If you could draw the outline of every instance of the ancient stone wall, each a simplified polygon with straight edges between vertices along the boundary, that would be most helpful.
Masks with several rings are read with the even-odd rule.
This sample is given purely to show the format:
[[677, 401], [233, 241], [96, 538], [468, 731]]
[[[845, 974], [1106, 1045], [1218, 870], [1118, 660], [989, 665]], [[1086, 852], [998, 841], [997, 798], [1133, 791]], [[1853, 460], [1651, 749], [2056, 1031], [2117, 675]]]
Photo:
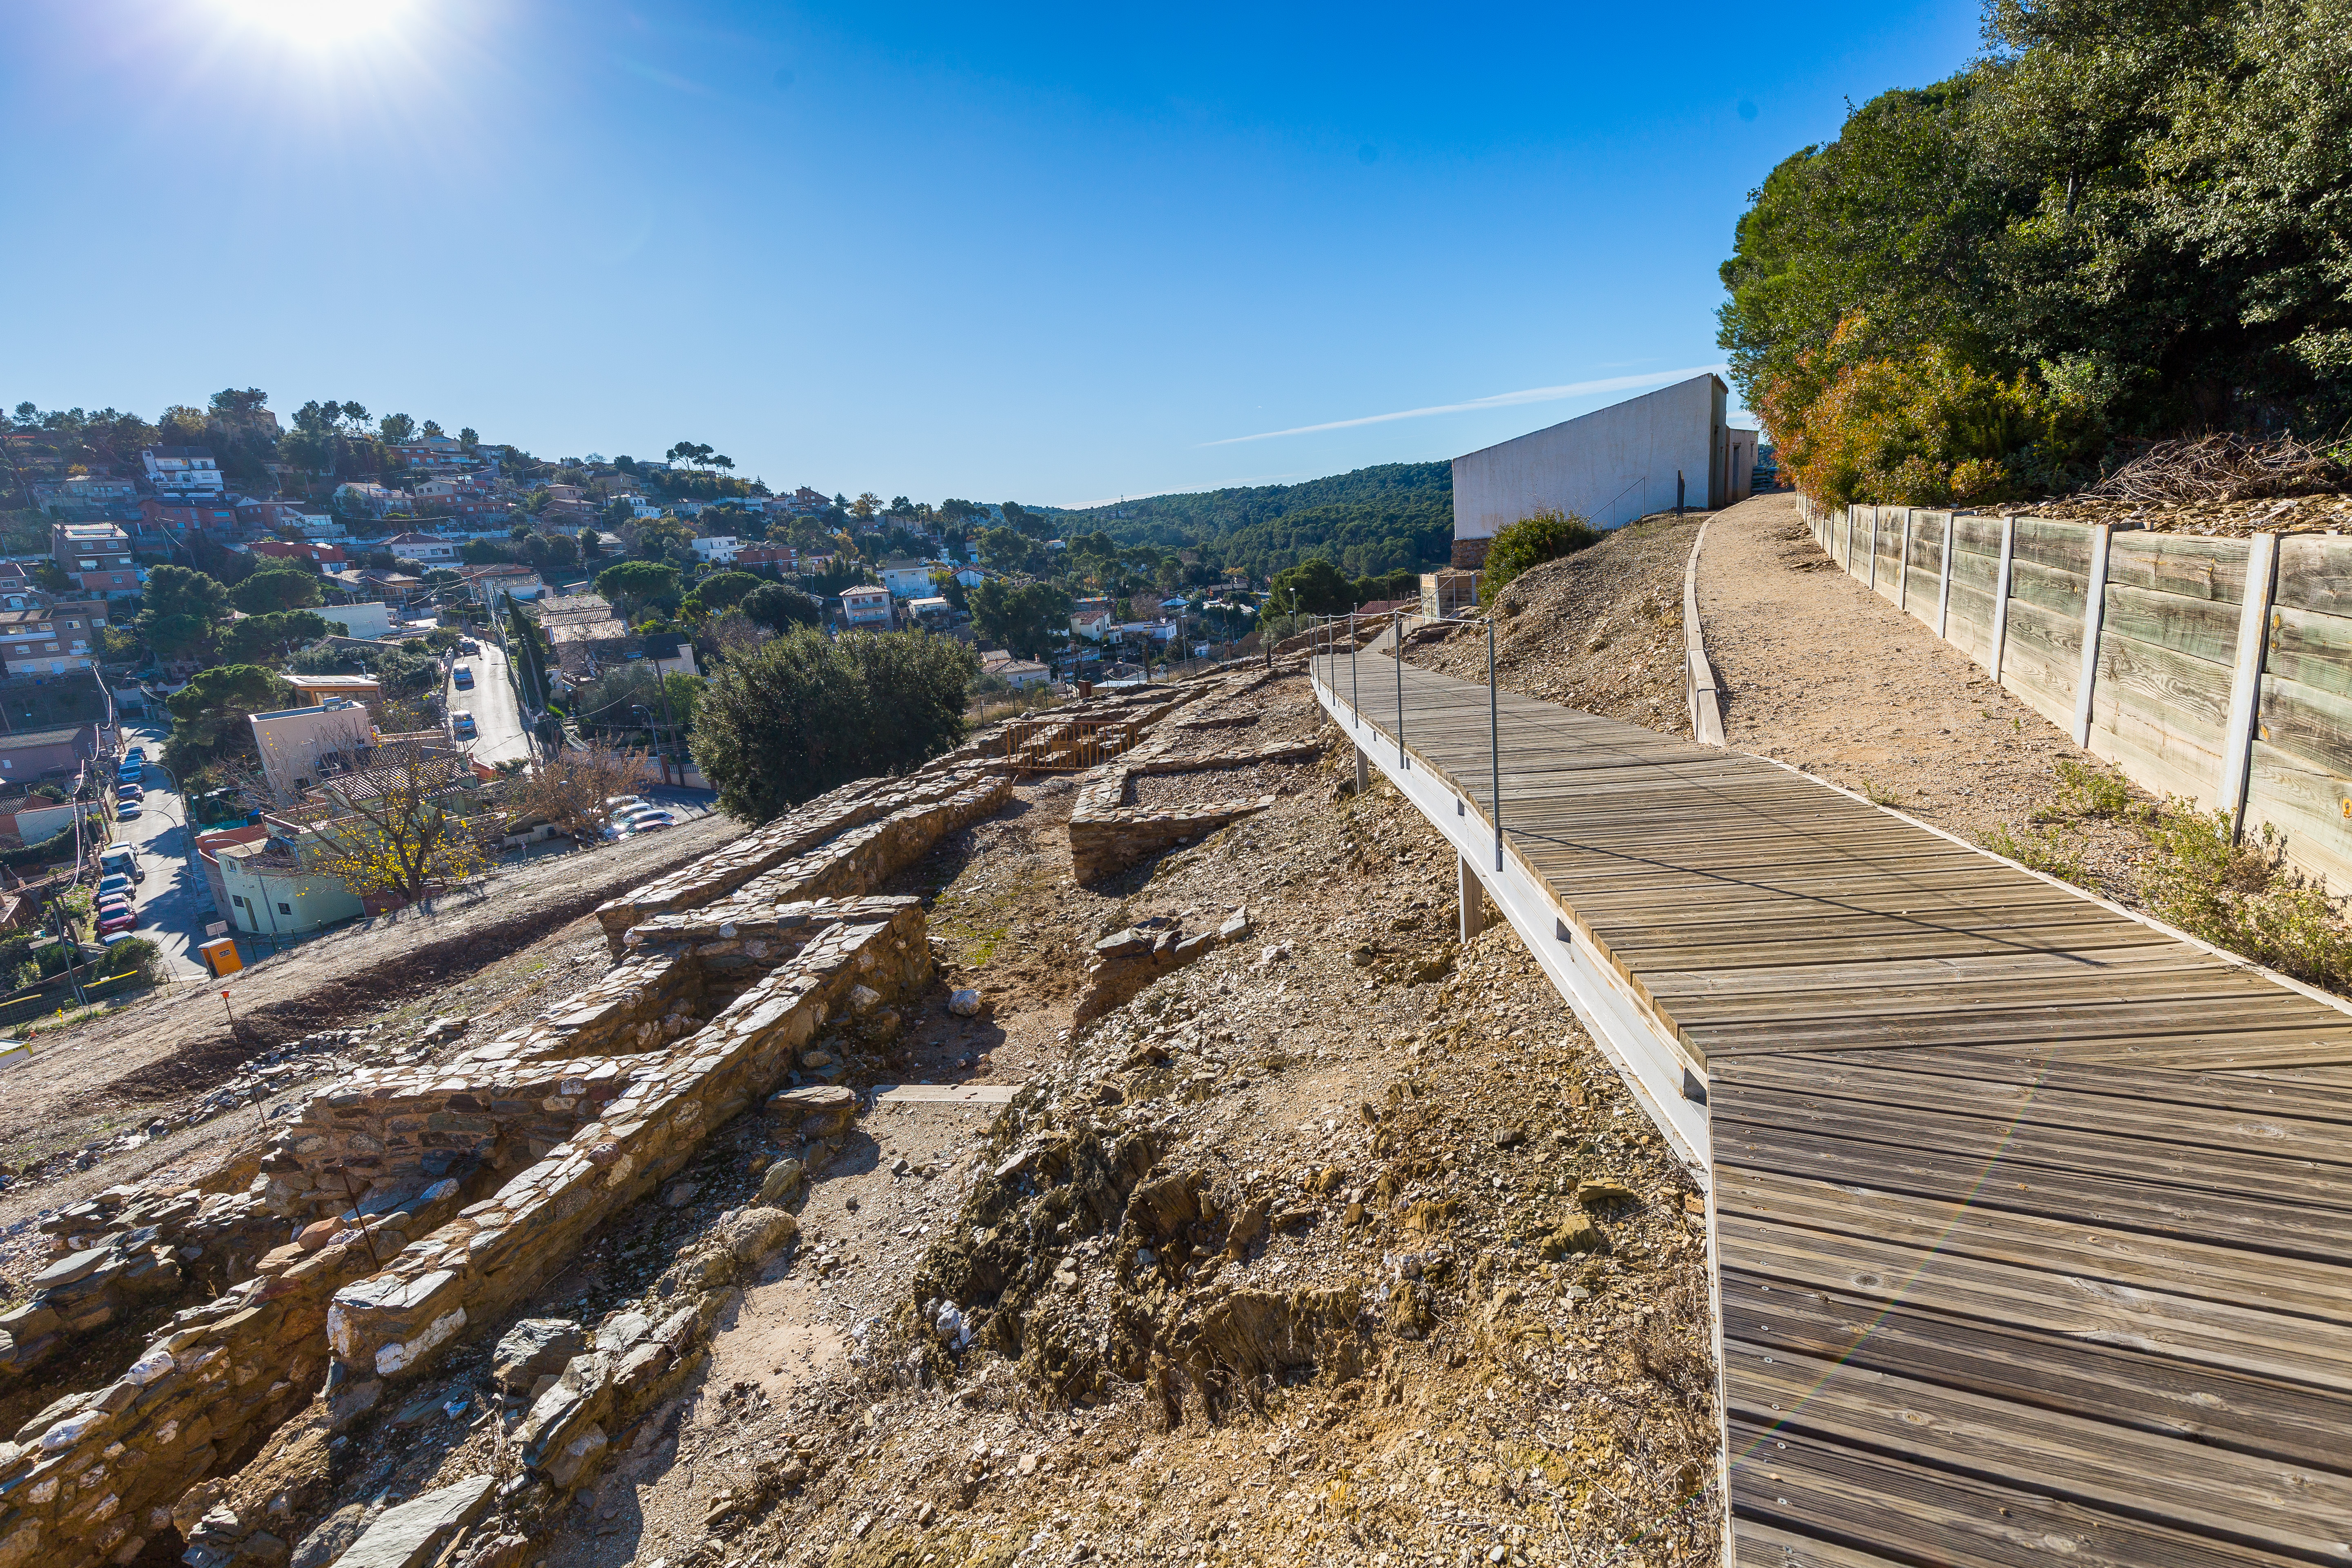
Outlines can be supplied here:
[[1140, 808], [1125, 804], [1132, 778], [1146, 774], [1190, 772], [1309, 759], [1320, 751], [1320, 742], [1310, 742], [1244, 751], [1223, 751], [1187, 756], [1141, 754], [1108, 764], [1088, 774], [1068, 823], [1074, 877], [1086, 883], [1174, 846], [1191, 842], [1234, 821], [1272, 806], [1276, 796], [1264, 795], [1208, 803], [1184, 809]]
[[[0, 1357], [52, 1355], [60, 1334], [98, 1331], [104, 1293], [226, 1275], [232, 1289], [177, 1316], [118, 1380], [62, 1398], [0, 1448], [0, 1568], [75, 1568], [135, 1557], [185, 1504], [314, 1398], [328, 1426], [372, 1405], [388, 1381], [415, 1375], [458, 1337], [490, 1322], [544, 1282], [607, 1217], [684, 1166], [708, 1134], [781, 1084], [838, 1071], [802, 1050], [827, 1022], [920, 991], [932, 978], [924, 917], [917, 900], [859, 897], [1008, 797], [1010, 779], [1001, 767], [932, 768], [903, 780], [861, 781], [598, 911], [620, 963], [587, 990], [447, 1064], [362, 1070], [317, 1096], [275, 1143], [247, 1193], [213, 1195], [127, 1191], [73, 1212], [58, 1231], [69, 1248], [47, 1297], [18, 1310]], [[587, 1398], [540, 1425], [565, 1442], [532, 1459], [540, 1469], [576, 1469], [578, 1432], [676, 1373], [688, 1341], [669, 1323], [620, 1347], [609, 1379], [580, 1381]]]

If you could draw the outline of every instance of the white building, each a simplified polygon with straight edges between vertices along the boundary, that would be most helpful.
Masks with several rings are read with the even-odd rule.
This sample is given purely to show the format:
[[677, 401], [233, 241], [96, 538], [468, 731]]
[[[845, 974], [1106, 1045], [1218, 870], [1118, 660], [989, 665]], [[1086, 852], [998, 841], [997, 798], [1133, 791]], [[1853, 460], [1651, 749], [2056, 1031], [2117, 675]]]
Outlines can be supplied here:
[[845, 623], [850, 626], [887, 630], [893, 624], [890, 590], [867, 586], [846, 589], [841, 595]]
[[1708, 373], [1454, 459], [1454, 566], [1481, 565], [1487, 543], [1501, 529], [1541, 511], [1557, 510], [1580, 515], [1597, 527], [1610, 528], [1683, 504], [1696, 510], [1715, 510], [1746, 498], [1755, 460], [1757, 432], [1727, 427], [1726, 384]]
[[740, 547], [737, 535], [698, 536], [690, 541], [691, 547], [705, 563], [712, 564], [731, 564], [735, 561]]
[[882, 563], [878, 570], [884, 587], [895, 597], [909, 599], [930, 596], [936, 592], [931, 577], [932, 567], [929, 563], [901, 558], [892, 558]]
[[327, 772], [358, 767], [373, 747], [375, 730], [364, 705], [343, 698], [330, 698], [314, 706], [251, 714], [250, 719], [264, 773], [278, 801], [291, 801]]
[[344, 635], [355, 638], [373, 638], [382, 637], [391, 629], [393, 619], [388, 605], [381, 602], [320, 606], [318, 613], [331, 623], [341, 622], [345, 628]]
[[397, 559], [412, 559], [427, 564], [454, 563], [457, 558], [459, 546], [456, 542], [443, 536], [410, 531], [392, 536], [382, 542], [381, 548], [388, 551]]
[[149, 483], [161, 496], [216, 498], [225, 494], [225, 479], [209, 448], [183, 447], [159, 447], [142, 449], [142, 458]]

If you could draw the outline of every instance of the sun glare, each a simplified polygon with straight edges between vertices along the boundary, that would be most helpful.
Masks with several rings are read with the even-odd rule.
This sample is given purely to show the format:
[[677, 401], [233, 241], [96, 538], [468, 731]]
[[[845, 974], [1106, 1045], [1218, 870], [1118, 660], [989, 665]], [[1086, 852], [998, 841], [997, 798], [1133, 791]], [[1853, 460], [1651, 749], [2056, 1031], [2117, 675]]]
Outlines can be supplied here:
[[230, 15], [253, 28], [295, 45], [316, 48], [331, 47], [394, 30], [410, 6], [402, 0], [221, 0]]

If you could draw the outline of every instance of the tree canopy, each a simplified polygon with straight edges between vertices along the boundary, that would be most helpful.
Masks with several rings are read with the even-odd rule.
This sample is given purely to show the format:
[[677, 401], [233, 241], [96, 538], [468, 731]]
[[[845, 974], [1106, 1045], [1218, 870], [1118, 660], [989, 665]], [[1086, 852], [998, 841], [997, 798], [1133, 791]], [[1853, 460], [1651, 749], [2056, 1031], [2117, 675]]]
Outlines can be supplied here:
[[1046, 583], [1033, 583], [1017, 588], [992, 577], [971, 592], [969, 602], [976, 630], [984, 644], [1001, 647], [1024, 658], [1041, 658], [1066, 628], [1072, 602], [1066, 594]]
[[1779, 441], [1782, 461], [1818, 499], [1918, 505], [1986, 502], [2067, 489], [2092, 475], [2112, 444], [2218, 427], [2333, 434], [2352, 413], [2352, 7], [2344, 0], [2288, 0], [2264, 6], [2197, 0], [2130, 7], [2096, 0], [1991, 0], [1985, 16], [1988, 58], [1946, 82], [1885, 93], [1852, 111], [1835, 142], [1793, 153], [1769, 174], [1739, 224], [1719, 324], [1735, 378]]
[[203, 670], [165, 701], [174, 724], [164, 749], [163, 762], [184, 784], [193, 773], [227, 756], [257, 756], [249, 715], [293, 705], [297, 693], [289, 682], [276, 671], [251, 664], [236, 664]]
[[137, 634], [161, 659], [178, 660], [195, 658], [206, 647], [214, 625], [227, 617], [229, 594], [221, 583], [205, 573], [165, 563], [151, 569], [134, 625]]
[[680, 573], [677, 567], [647, 561], [625, 561], [603, 570], [594, 580], [596, 592], [616, 605], [677, 605], [680, 597]]
[[230, 593], [236, 606], [248, 615], [258, 616], [316, 605], [323, 601], [323, 593], [318, 577], [305, 566], [275, 558], [259, 566]]
[[698, 704], [690, 750], [697, 763], [718, 787], [720, 807], [747, 821], [764, 822], [793, 805], [851, 779], [907, 771], [962, 740], [964, 692], [979, 668], [975, 656], [960, 643], [922, 634], [848, 632], [833, 640], [813, 628], [797, 628], [730, 660], [712, 678]]

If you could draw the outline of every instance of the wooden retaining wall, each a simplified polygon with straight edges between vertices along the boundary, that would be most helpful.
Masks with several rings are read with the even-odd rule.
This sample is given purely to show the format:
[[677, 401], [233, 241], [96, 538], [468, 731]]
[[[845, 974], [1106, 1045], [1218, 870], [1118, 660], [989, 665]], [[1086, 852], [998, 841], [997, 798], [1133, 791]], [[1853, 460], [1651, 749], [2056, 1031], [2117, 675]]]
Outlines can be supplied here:
[[1832, 511], [1802, 503], [1815, 542], [1841, 568], [1968, 655], [2009, 690], [2143, 788], [2231, 813], [2242, 833], [2270, 824], [2284, 835], [2289, 860], [2340, 893], [2352, 893], [2352, 538], [2315, 534], [2210, 539], [2029, 517], [2000, 518], [1908, 508], [1853, 506]]

